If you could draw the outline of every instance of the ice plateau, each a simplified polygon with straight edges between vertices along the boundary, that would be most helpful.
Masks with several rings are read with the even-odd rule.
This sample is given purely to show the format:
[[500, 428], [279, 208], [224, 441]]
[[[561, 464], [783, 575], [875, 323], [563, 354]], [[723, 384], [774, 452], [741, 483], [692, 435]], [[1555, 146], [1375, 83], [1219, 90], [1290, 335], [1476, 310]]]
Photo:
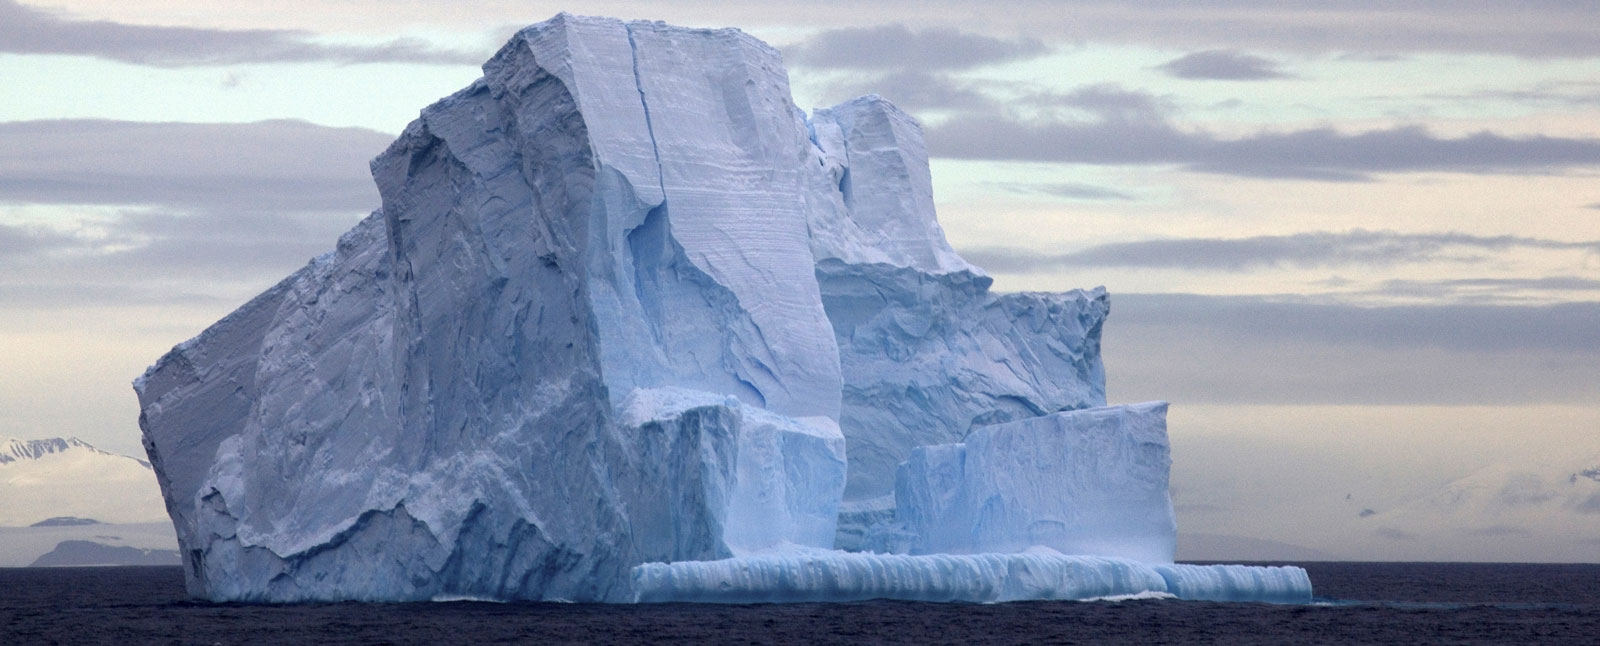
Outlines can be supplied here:
[[734, 29], [706, 30], [563, 14], [518, 32], [484, 67], [482, 79], [428, 107], [371, 166], [383, 203], [325, 254], [163, 357], [136, 381], [144, 442], [179, 538], [190, 594], [215, 600], [269, 601], [476, 598], [628, 602], [895, 598], [981, 601], [1161, 593], [1196, 599], [1308, 601], [1311, 587], [1302, 569], [1174, 565], [1164, 403], [1106, 407], [1099, 339], [1109, 302], [1104, 290], [1001, 295], [949, 246], [935, 218], [927, 154], [917, 122], [880, 97], [865, 97], [807, 115], [794, 106], [777, 50]]

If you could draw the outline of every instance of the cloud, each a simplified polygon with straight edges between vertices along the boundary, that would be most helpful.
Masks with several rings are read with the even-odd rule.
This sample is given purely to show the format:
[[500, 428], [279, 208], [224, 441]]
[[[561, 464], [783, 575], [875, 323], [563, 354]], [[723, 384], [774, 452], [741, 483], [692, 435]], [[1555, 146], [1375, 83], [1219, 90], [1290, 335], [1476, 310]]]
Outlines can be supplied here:
[[[1124, 294], [1113, 298], [1113, 313], [1124, 322], [1137, 325], [1175, 327], [1207, 331], [1244, 340], [1298, 341], [1323, 345], [1357, 346], [1384, 350], [1429, 348], [1465, 353], [1568, 353], [1590, 356], [1600, 355], [1600, 347], [1594, 343], [1595, 322], [1600, 320], [1600, 302], [1582, 302], [1541, 305], [1474, 305], [1470, 304], [1371, 306], [1283, 301], [1263, 296], [1212, 296], [1192, 294]], [[1600, 382], [1600, 373], [1587, 380]]]
[[[1480, 107], [1488, 101], [1504, 101], [1543, 107], [1574, 108], [1589, 108], [1600, 105], [1600, 82], [1546, 81], [1529, 88], [1515, 89], [1487, 89], [1461, 93], [1430, 94], [1422, 98], [1456, 101]], [[1419, 97], [1409, 96], [1387, 96], [1378, 98], [1412, 101]]]
[[1600, 210], [1600, 201], [1595, 203], [1591, 203], [1584, 206], [1584, 208], [1594, 210]]
[[1022, 100], [1040, 107], [1063, 106], [1075, 108], [1089, 112], [1108, 122], [1159, 123], [1173, 109], [1169, 100], [1145, 91], [1128, 89], [1114, 84], [1103, 83], [1077, 87], [1065, 93], [1039, 93]]
[[1534, 278], [1470, 278], [1435, 280], [1394, 279], [1382, 282], [1372, 293], [1391, 295], [1435, 298], [1480, 298], [1489, 296], [1525, 294], [1529, 292], [1600, 292], [1600, 280], [1574, 276], [1546, 276]]
[[29, 258], [44, 253], [76, 246], [80, 241], [74, 236], [43, 227], [24, 227], [0, 223], [0, 267], [4, 267], [8, 260], [13, 261]]
[[1230, 50], [1208, 50], [1188, 54], [1159, 65], [1156, 68], [1175, 78], [1205, 80], [1263, 80], [1289, 78], [1289, 75], [1279, 70], [1277, 63], [1267, 58]]
[[385, 149], [392, 136], [364, 129], [323, 127], [293, 120], [235, 124], [152, 123], [91, 120], [54, 120], [0, 123], [0, 203], [35, 205], [29, 211], [49, 216], [46, 220], [0, 222], [0, 290], [9, 300], [35, 307], [73, 307], [85, 304], [146, 304], [248, 295], [332, 248], [339, 235], [381, 203], [368, 170], [367, 159]]
[[854, 70], [955, 70], [1037, 57], [1050, 51], [1042, 41], [1030, 38], [1002, 39], [945, 27], [935, 27], [914, 31], [901, 24], [891, 24], [869, 27], [853, 27], [827, 30], [784, 50], [786, 61], [794, 66]]
[[[0, 253], [0, 285], [12, 296], [28, 295], [31, 303], [42, 306], [57, 302], [66, 306], [84, 301], [83, 295], [104, 295], [104, 290], [125, 290], [124, 299], [159, 293], [154, 285], [189, 285], [181, 289], [197, 294], [214, 294], [213, 284], [243, 282], [263, 287], [333, 247], [339, 236], [357, 222], [356, 214], [217, 210], [180, 212], [132, 209], [70, 230], [40, 229], [25, 237], [15, 253]], [[7, 241], [18, 227], [0, 225], [0, 247], [11, 246]]]
[[249, 63], [326, 62], [345, 64], [367, 63], [480, 64], [485, 54], [440, 50], [416, 39], [398, 39], [375, 45], [336, 45], [315, 42], [313, 33], [298, 30], [222, 29], [127, 24], [100, 20], [77, 20], [8, 0], [0, 0], [0, 53], [78, 55], [150, 66], [171, 67]]
[[1555, 498], [1556, 494], [1547, 489], [1541, 479], [1536, 474], [1516, 474], [1508, 479], [1496, 495], [1496, 500], [1505, 506], [1516, 507], [1537, 506]]
[[1113, 294], [1111, 316], [1103, 339], [1109, 390], [1114, 400], [1131, 401], [1158, 398], [1178, 403], [1392, 405], [1461, 405], [1592, 404], [1594, 392], [1600, 392], [1600, 347], [1594, 343], [1595, 322], [1600, 320], [1600, 302], [1529, 305], [1464, 304], [1373, 306], [1292, 301], [1270, 296], [1213, 296], [1190, 294]]
[[0, 202], [46, 204], [158, 205], [171, 209], [326, 211], [335, 210], [367, 212], [379, 204], [366, 162], [387, 147], [393, 136], [361, 128], [334, 128], [287, 120], [234, 124], [156, 123], [94, 120], [47, 120], [0, 123]]
[[925, 128], [931, 154], [945, 158], [1076, 163], [1107, 165], [1175, 165], [1191, 171], [1260, 178], [1280, 178], [1331, 181], [1366, 181], [1374, 173], [1427, 172], [1432, 171], [1478, 173], [1523, 172], [1556, 172], [1571, 168], [1600, 166], [1600, 139], [1542, 136], [1512, 137], [1486, 132], [1455, 138], [1437, 137], [1421, 126], [1405, 126], [1346, 135], [1329, 127], [1283, 132], [1267, 131], [1236, 138], [1222, 138], [1200, 130], [1184, 131], [1162, 119], [1150, 118], [1150, 112], [1102, 112], [1099, 120], [1021, 119], [1003, 114], [963, 114]]
[[1105, 187], [1073, 182], [1057, 183], [1023, 183], [993, 182], [988, 185], [1013, 193], [1028, 195], [1041, 195], [1076, 200], [1099, 201], [1132, 201], [1136, 199], [1133, 195]]
[[827, 95], [840, 98], [876, 94], [886, 98], [906, 111], [949, 110], [988, 111], [1000, 109], [1000, 102], [973, 83], [955, 79], [943, 74], [933, 74], [918, 70], [898, 70], [869, 76], [853, 75], [827, 83]]
[[1584, 58], [1600, 55], [1600, 17], [1588, 3], [1569, 0], [1533, 0], [1521, 3], [1474, 0], [1440, 3], [1359, 0], [1331, 3], [1308, 0], [1225, 0], [1218, 2], [1182, 4], [1153, 0], [1090, 0], [1074, 3], [1071, 12], [1051, 11], [1053, 4], [1017, 4], [996, 12], [1017, 23], [1073, 41], [1126, 42], [1177, 48], [1224, 48], [1381, 56], [1415, 52], [1489, 53], [1529, 57], [1561, 57]]
[[[1513, 236], [1479, 236], [1462, 233], [1409, 234], [1359, 229], [1341, 233], [1319, 232], [1228, 239], [1214, 238], [1159, 239], [1106, 244], [1061, 254], [1043, 254], [1029, 250], [1008, 248], [980, 248], [963, 250], [963, 254], [978, 265], [1000, 273], [1025, 273], [1047, 271], [1070, 266], [1124, 267], [1234, 271], [1287, 265], [1308, 268], [1350, 265], [1372, 266], [1435, 261], [1452, 257], [1459, 260], [1462, 250], [1500, 251], [1521, 248], [1589, 251], [1600, 255], [1600, 241], [1572, 242]], [[1466, 279], [1435, 284], [1437, 288], [1490, 287], [1511, 287], [1520, 280]], [[1594, 280], [1541, 279], [1546, 289], [1590, 289]]]
[[1416, 535], [1391, 527], [1381, 527], [1373, 531], [1374, 536], [1391, 540], [1404, 541], [1414, 540]]
[[1473, 536], [1490, 537], [1525, 536], [1529, 536], [1533, 533], [1526, 528], [1522, 528], [1505, 525], [1494, 525], [1478, 528], [1472, 528], [1464, 531], [1465, 534]]

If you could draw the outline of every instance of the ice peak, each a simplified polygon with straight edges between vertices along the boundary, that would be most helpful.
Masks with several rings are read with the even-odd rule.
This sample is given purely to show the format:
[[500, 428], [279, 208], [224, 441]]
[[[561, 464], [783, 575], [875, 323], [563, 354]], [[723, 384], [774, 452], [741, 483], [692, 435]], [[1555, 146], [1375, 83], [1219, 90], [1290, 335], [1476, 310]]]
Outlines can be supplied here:
[[877, 95], [866, 95], [832, 107], [815, 109], [807, 122], [820, 167], [833, 186], [821, 196], [834, 198], [811, 209], [812, 247], [817, 260], [837, 259], [852, 264], [883, 263], [938, 274], [963, 271], [982, 276], [984, 271], [966, 262], [950, 247], [936, 218], [928, 158], [920, 123], [887, 100]]

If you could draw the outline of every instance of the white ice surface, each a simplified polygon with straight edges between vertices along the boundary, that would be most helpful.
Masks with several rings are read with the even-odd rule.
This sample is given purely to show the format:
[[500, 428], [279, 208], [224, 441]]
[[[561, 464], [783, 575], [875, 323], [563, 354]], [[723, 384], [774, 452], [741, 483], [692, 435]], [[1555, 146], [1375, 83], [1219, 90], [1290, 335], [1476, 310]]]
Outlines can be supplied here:
[[1083, 600], [1159, 593], [1190, 600], [1290, 603], [1309, 603], [1313, 589], [1304, 569], [1293, 567], [1162, 565], [1117, 558], [1062, 554], [1041, 546], [1018, 553], [896, 555], [796, 549], [778, 550], [737, 558], [705, 562], [647, 563], [632, 570], [638, 602], [699, 602], [724, 603], [882, 600], [997, 602], [1021, 600]]

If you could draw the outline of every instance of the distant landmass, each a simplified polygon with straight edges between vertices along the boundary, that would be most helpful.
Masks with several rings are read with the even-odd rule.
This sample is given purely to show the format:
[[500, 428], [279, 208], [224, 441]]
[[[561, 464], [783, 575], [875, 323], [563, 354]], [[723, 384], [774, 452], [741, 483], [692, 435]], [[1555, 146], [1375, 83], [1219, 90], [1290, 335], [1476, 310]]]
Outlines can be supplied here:
[[0, 437], [0, 527], [68, 527], [86, 523], [80, 521], [115, 524], [165, 522], [169, 521], [154, 472], [147, 461], [100, 450], [76, 438], [55, 438], [24, 440]]
[[1228, 535], [1183, 532], [1178, 533], [1177, 558], [1182, 561], [1281, 561], [1288, 562], [1345, 560], [1341, 557], [1308, 547], [1259, 538]]
[[46, 519], [29, 525], [31, 527], [52, 527], [92, 525], [103, 524], [97, 520], [89, 518], [82, 518], [71, 516], [61, 516]]
[[109, 566], [154, 566], [181, 565], [181, 559], [177, 550], [165, 549], [145, 549], [123, 546], [116, 546], [83, 540], [67, 540], [61, 542], [51, 551], [41, 556], [31, 563], [30, 567]]

